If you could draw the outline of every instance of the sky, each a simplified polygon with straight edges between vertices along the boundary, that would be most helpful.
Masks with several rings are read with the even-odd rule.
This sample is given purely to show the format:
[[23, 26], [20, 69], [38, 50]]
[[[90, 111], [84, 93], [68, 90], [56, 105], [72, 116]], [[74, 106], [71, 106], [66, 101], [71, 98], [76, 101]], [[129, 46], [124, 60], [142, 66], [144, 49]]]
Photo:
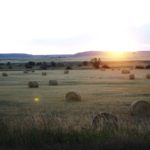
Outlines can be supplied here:
[[129, 51], [146, 50], [150, 50], [150, 10], [149, 8], [150, 4], [150, 0], [0, 0], [0, 53], [17, 53], [40, 54], [71, 54], [83, 51], [95, 50], [112, 51]]

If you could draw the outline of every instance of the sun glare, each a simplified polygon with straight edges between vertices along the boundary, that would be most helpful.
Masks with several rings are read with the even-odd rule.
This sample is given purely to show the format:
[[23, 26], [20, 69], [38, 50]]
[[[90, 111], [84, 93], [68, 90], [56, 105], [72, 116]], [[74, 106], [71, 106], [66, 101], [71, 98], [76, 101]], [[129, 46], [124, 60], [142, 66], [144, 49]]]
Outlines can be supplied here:
[[127, 52], [123, 51], [109, 51], [107, 55], [110, 59], [117, 60], [122, 60], [126, 58], [127, 58]]

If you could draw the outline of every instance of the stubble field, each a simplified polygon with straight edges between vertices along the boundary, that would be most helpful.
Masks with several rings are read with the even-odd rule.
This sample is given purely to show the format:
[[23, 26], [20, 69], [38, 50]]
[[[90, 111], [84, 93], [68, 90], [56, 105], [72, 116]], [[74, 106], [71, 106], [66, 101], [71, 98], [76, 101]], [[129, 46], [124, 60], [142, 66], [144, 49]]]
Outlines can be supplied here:
[[[138, 149], [142, 144], [142, 149], [146, 149], [150, 144], [149, 139], [150, 132], [149, 119], [143, 120], [143, 118], [137, 119], [130, 115], [130, 106], [133, 101], [140, 100], [144, 100], [150, 102], [150, 79], [146, 79], [146, 74], [150, 74], [149, 70], [130, 70], [130, 73], [135, 75], [135, 80], [129, 80], [129, 74], [122, 74], [120, 70], [116, 69], [98, 70], [70, 70], [68, 74], [64, 74], [64, 70], [51, 70], [43, 71], [47, 73], [47, 75], [42, 77], [42, 69], [34, 72], [30, 72], [26, 74], [21, 71], [7, 71], [8, 76], [4, 77], [0, 75], [0, 149], [12, 149], [12, 145], [16, 149], [24, 148], [25, 149], [72, 149], [93, 149], [97, 150], [101, 148], [105, 149], [109, 148], [120, 149], [120, 143], [126, 149], [131, 149], [131, 147]], [[120, 130], [100, 131], [93, 129], [92, 122], [93, 118], [100, 112], [108, 112], [114, 114], [119, 120], [118, 125]], [[65, 96], [68, 91], [73, 91], [79, 93], [82, 99], [80, 102], [69, 102], [65, 100]], [[28, 81], [37, 81], [39, 84], [39, 88], [28, 88]], [[57, 80], [58, 85], [54, 86], [49, 86], [49, 80]]]
[[[25, 74], [21, 71], [8, 71], [8, 77], [0, 77], [0, 116], [7, 118], [17, 118], [21, 117], [22, 119], [27, 116], [41, 114], [52, 117], [56, 117], [60, 119], [64, 119], [68, 121], [76, 123], [76, 125], [86, 124], [90, 124], [91, 121], [94, 115], [100, 112], [104, 111], [113, 113], [118, 116], [122, 118], [129, 116], [129, 108], [131, 103], [136, 100], [143, 100], [150, 101], [150, 80], [146, 79], [146, 75], [150, 72], [147, 70], [131, 70], [131, 73], [135, 74], [135, 80], [129, 80], [129, 74], [122, 74], [120, 70], [113, 70], [109, 69], [104, 71], [98, 70], [71, 70], [69, 74], [64, 74], [63, 70], [53, 70], [47, 71], [47, 76], [42, 76], [42, 71], [35, 71], [33, 74], [32, 72]], [[70, 91], [74, 91], [80, 94], [82, 98], [82, 102], [65, 102], [65, 94]], [[37, 81], [39, 84], [39, 88], [28, 88], [28, 81]], [[58, 80], [58, 86], [49, 86], [48, 84], [49, 80]], [[38, 98], [38, 102], [34, 101], [35, 98]]]

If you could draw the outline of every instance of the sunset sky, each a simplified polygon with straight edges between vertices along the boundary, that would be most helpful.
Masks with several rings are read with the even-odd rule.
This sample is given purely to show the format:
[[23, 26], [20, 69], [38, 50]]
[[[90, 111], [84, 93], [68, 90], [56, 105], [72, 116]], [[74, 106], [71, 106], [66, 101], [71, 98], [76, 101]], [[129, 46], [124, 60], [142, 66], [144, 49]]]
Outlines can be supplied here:
[[70, 54], [82, 51], [97, 50], [126, 51], [146, 50], [150, 50], [150, 1], [148, 0], [0, 0], [0, 53], [18, 53], [41, 54]]

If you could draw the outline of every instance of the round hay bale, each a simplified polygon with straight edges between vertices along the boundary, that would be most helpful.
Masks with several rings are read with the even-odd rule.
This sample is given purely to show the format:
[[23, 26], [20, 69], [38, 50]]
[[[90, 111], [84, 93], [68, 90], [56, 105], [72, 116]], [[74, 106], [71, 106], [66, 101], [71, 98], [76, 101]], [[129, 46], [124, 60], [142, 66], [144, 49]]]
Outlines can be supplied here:
[[26, 70], [23, 71], [24, 74], [28, 74], [28, 71]]
[[136, 116], [142, 116], [143, 117], [150, 116], [150, 103], [146, 101], [140, 100], [136, 101], [134, 101], [131, 105], [130, 107], [130, 111], [131, 115]]
[[81, 97], [78, 93], [74, 92], [70, 91], [72, 92], [68, 92], [65, 96], [65, 100], [68, 101], [81, 101]]
[[2, 73], [2, 75], [3, 77], [7, 77], [9, 75], [6, 73]]
[[36, 81], [29, 81], [28, 83], [28, 87], [31, 88], [38, 88], [39, 86], [38, 82]]
[[42, 72], [42, 76], [46, 76], [48, 74], [46, 72]]
[[92, 123], [93, 130], [94, 129], [103, 131], [101, 130], [117, 130], [118, 128], [118, 118], [114, 115], [110, 113], [104, 112], [101, 113], [96, 115], [93, 120]]
[[57, 80], [49, 80], [49, 85], [55, 86], [59, 84], [58, 83]]
[[100, 68], [101, 71], [105, 71], [105, 68]]
[[124, 69], [123, 69], [121, 73], [124, 74], [129, 74], [130, 72], [130, 70]]
[[69, 74], [69, 70], [64, 70], [64, 74]]
[[134, 80], [135, 79], [135, 75], [134, 74], [130, 74], [129, 77], [130, 80]]
[[150, 79], [150, 74], [147, 74], [146, 77], [148, 79]]

